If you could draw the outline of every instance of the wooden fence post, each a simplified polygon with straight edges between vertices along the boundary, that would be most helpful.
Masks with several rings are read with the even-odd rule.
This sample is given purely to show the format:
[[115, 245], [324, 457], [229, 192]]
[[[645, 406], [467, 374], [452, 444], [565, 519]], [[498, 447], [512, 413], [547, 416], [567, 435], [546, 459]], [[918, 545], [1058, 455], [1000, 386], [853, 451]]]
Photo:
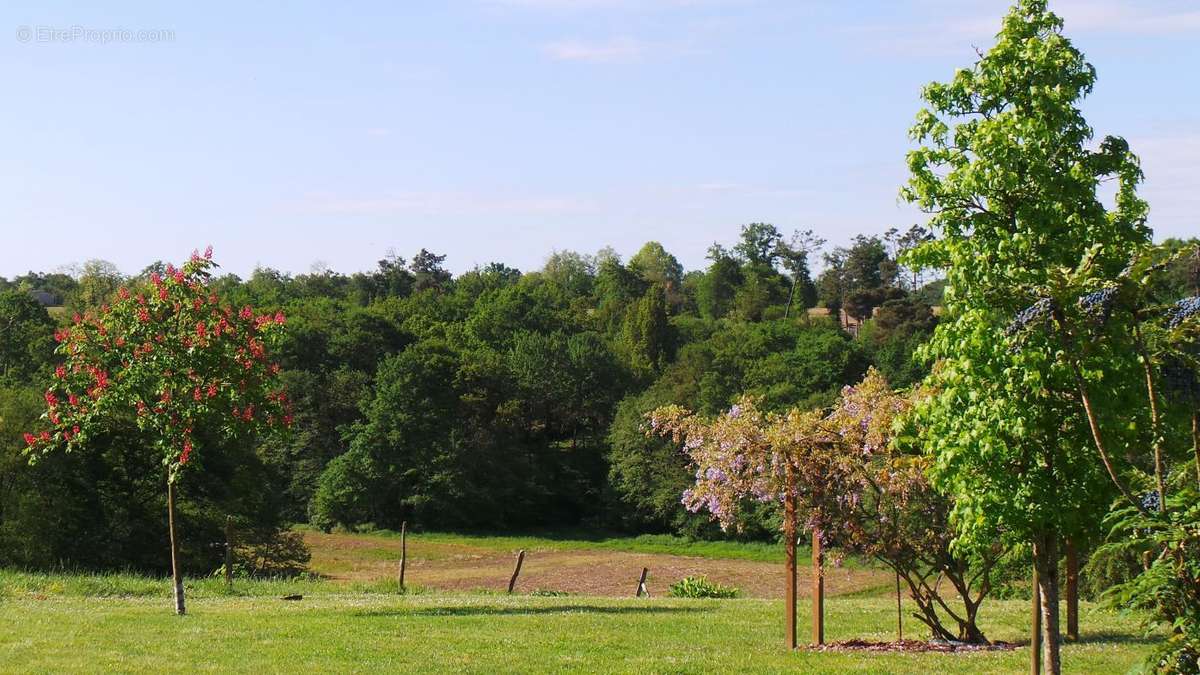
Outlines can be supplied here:
[[640, 597], [644, 594], [648, 598], [650, 595], [646, 586], [646, 581], [648, 574], [648, 568], [643, 567], [635, 594], [635, 597]]
[[405, 591], [406, 554], [406, 536], [407, 522], [403, 520], [401, 531], [401, 555], [399, 564], [398, 581], [401, 592]]
[[785, 520], [784, 525], [786, 568], [785, 601], [786, 625], [787, 642], [790, 650], [798, 649], [797, 628], [797, 525], [796, 500], [792, 468], [790, 463], [787, 467], [787, 484], [785, 496]]
[[813, 623], [812, 628], [814, 645], [824, 645], [824, 618], [823, 614], [824, 600], [823, 554], [819, 531], [814, 529], [812, 536], [812, 567]]
[[1038, 571], [1035, 564], [1033, 572], [1032, 582], [1031, 649], [1031, 675], [1041, 675], [1041, 658], [1042, 644], [1040, 583]]
[[233, 581], [233, 520], [232, 516], [227, 515], [225, 527], [225, 535], [224, 558], [225, 567], [224, 574], [227, 588], [231, 589]]
[[522, 567], [526, 552], [523, 550], [519, 550], [515, 568], [509, 583], [507, 591], [510, 595], [513, 591]]
[[1079, 603], [1078, 591], [1079, 571], [1079, 564], [1078, 553], [1073, 540], [1069, 538], [1066, 542], [1067, 587], [1066, 591], [1067, 613], [1067, 625], [1066, 638], [1071, 641], [1076, 641], [1080, 640], [1078, 615]]

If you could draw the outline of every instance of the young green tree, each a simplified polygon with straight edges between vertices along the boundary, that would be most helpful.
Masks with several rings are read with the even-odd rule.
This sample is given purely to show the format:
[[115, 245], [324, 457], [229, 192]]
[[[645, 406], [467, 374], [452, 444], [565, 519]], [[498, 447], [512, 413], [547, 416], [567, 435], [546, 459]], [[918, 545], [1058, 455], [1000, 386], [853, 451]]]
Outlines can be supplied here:
[[292, 424], [287, 395], [276, 386], [279, 367], [270, 356], [282, 330], [283, 314], [257, 314], [248, 306], [238, 311], [225, 304], [206, 286], [213, 264], [210, 249], [204, 257], [196, 253], [181, 269], [168, 268], [166, 276], [152, 275], [149, 285], [130, 291], [122, 287], [110, 305], [103, 305], [97, 314], [76, 315], [73, 324], [57, 332], [58, 353], [63, 359], [44, 395], [48, 410], [41, 416], [48, 428], [24, 436], [31, 462], [51, 452], [86, 450], [93, 439], [112, 430], [136, 430], [160, 454], [167, 485], [172, 567], [176, 613], [186, 612], [175, 528], [175, 486], [187, 468], [196, 466], [201, 444]]
[[[930, 225], [939, 238], [914, 250], [909, 259], [916, 265], [947, 271], [946, 318], [938, 328], [925, 354], [942, 362], [928, 381], [937, 393], [922, 407], [923, 439], [934, 458], [933, 480], [955, 497], [955, 518], [961, 545], [983, 544], [993, 531], [1002, 530], [1010, 543], [1032, 543], [1042, 605], [1044, 663], [1051, 673], [1060, 673], [1057, 565], [1060, 539], [1095, 526], [1093, 513], [1102, 512], [1112, 492], [1103, 467], [1088, 443], [1087, 425], [1075, 400], [1072, 373], [1045, 345], [1016, 349], [1004, 333], [1013, 316], [1025, 305], [1025, 288], [1043, 286], [1054, 269], [1075, 266], [1095, 242], [1104, 246], [1095, 264], [1115, 273], [1150, 236], [1144, 224], [1146, 205], [1135, 194], [1142, 173], [1123, 139], [1109, 137], [1092, 150], [1092, 132], [1078, 107], [1095, 82], [1095, 70], [1062, 33], [1063, 21], [1047, 10], [1045, 0], [1020, 0], [1006, 16], [995, 45], [969, 68], [960, 69], [950, 82], [929, 84], [922, 93], [928, 107], [920, 112], [911, 134], [922, 146], [908, 155], [911, 178], [901, 194], [931, 215]], [[1100, 182], [1112, 179], [1117, 183], [1115, 207], [1106, 210], [1097, 193]]]

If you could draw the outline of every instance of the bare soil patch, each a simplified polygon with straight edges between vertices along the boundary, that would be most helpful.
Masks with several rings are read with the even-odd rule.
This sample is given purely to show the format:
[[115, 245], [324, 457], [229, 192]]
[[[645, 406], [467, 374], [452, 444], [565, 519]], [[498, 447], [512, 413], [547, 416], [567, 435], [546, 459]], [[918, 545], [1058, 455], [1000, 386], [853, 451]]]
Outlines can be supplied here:
[[[630, 552], [586, 550], [546, 550], [528, 549], [516, 590], [525, 594], [538, 589], [590, 596], [617, 597], [634, 595], [642, 567], [650, 568], [647, 586], [652, 596], [665, 596], [670, 585], [687, 576], [706, 576], [711, 580], [738, 588], [743, 597], [776, 599], [783, 597], [784, 567], [777, 563]], [[505, 552], [462, 544], [426, 543], [416, 538], [409, 540], [406, 580], [413, 585], [444, 590], [483, 590], [504, 591], [513, 570], [517, 551]], [[366, 535], [305, 532], [305, 538], [313, 553], [312, 569], [333, 580], [347, 582], [395, 579], [400, 552], [399, 541]], [[881, 571], [831, 567], [826, 570], [826, 593], [832, 596], [886, 586], [892, 577]], [[801, 568], [800, 593], [808, 593], [809, 584], [808, 569]]]

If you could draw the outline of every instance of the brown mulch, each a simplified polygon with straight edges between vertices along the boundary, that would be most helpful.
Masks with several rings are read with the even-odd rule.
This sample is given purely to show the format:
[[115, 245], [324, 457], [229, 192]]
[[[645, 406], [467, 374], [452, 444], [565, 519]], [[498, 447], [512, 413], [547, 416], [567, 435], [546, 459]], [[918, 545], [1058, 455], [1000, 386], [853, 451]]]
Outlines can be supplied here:
[[907, 640], [884, 642], [878, 642], [863, 640], [846, 640], [808, 648], [813, 651], [853, 651], [876, 652], [907, 652], [911, 653], [928, 652], [960, 652], [1003, 651], [1016, 649], [1019, 645], [1015, 643], [997, 641], [990, 644], [976, 644], [952, 642], [939, 642], [916, 640]]

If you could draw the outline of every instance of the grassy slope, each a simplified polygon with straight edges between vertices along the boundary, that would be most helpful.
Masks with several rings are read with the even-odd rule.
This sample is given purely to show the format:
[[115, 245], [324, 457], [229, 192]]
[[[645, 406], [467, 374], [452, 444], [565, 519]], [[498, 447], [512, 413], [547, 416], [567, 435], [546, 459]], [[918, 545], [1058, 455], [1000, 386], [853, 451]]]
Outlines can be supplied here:
[[[786, 652], [782, 646], [782, 603], [757, 600], [703, 601], [655, 599], [534, 598], [526, 596], [421, 594], [404, 597], [377, 592], [383, 587], [355, 588], [319, 582], [270, 583], [237, 582], [242, 596], [226, 596], [217, 582], [193, 582], [189, 617], [172, 616], [165, 582], [126, 576], [87, 577], [31, 575], [0, 572], [0, 670], [55, 672], [72, 671], [372, 671], [503, 672], [551, 670], [649, 672], [754, 671], [938, 673], [1018, 672], [1026, 667], [1028, 650], [974, 654], [884, 655]], [[1137, 637], [1135, 622], [1086, 605], [1083, 609], [1084, 643], [1066, 647], [1063, 667], [1070, 672], [1125, 672], [1148, 648]], [[827, 603], [828, 639], [891, 639], [895, 616], [891, 598], [838, 598]], [[998, 601], [985, 604], [984, 625], [993, 639], [1019, 640], [1024, 634], [1028, 605], [1019, 601]], [[277, 595], [303, 591], [303, 602], [283, 602]]]

